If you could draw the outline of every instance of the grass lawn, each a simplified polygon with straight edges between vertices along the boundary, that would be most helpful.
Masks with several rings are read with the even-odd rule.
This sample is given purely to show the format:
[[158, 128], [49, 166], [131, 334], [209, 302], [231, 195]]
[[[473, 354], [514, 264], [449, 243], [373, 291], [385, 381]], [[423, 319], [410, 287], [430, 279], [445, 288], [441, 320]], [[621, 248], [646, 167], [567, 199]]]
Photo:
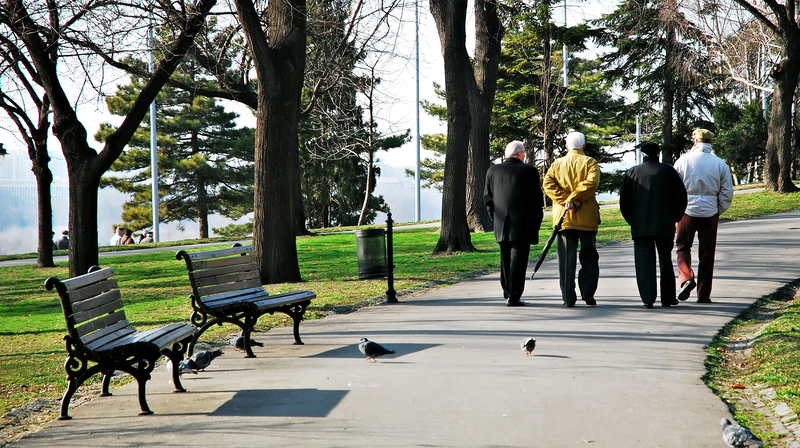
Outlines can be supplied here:
[[[47, 270], [26, 266], [0, 268], [0, 417], [11, 409], [40, 397], [59, 398], [65, 386], [63, 335], [64, 323], [57, 293], [44, 291], [43, 284], [46, 277], [55, 276], [63, 279], [68, 276], [65, 262]], [[179, 322], [187, 322], [191, 311], [189, 300], [190, 289], [184, 262], [175, 259], [173, 250], [159, 253], [101, 258], [102, 265], [116, 270], [128, 319], [139, 329]], [[299, 289], [314, 290], [318, 296], [307, 311], [307, 318], [320, 318], [338, 306], [356, 304], [383, 294], [386, 288], [385, 279], [358, 281], [355, 236], [351, 233], [319, 235], [297, 238], [297, 247], [303, 283], [270, 285], [266, 288], [273, 293]], [[482, 269], [498, 269], [499, 250], [492, 234], [481, 233], [471, 235], [477, 252], [442, 256], [430, 256], [438, 237], [435, 228], [413, 229], [396, 228], [394, 241], [395, 290], [402, 291], [434, 282], [440, 282]], [[732, 207], [722, 218], [738, 219], [800, 209], [800, 194], [783, 195], [762, 192], [736, 197]], [[602, 223], [598, 235], [599, 244], [629, 238], [629, 228], [616, 209], [602, 209]], [[264, 316], [259, 321], [259, 330], [290, 324], [290, 318], [283, 316]], [[236, 331], [237, 327], [225, 325], [205, 332], [204, 341], [219, 338]], [[551, 231], [551, 218], [546, 216], [540, 232], [540, 241], [544, 243]], [[540, 252], [542, 243], [532, 248], [532, 255]], [[94, 378], [95, 384], [101, 380], [99, 375]]]

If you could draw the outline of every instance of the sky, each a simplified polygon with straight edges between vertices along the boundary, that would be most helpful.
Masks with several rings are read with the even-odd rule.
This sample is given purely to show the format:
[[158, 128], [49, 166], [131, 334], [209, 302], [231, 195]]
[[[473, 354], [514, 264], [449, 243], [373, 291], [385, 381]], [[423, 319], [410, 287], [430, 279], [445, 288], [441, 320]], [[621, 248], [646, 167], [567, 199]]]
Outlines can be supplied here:
[[[414, 58], [414, 9], [402, 12], [401, 36], [396, 40], [395, 53], [401, 56], [386, 62], [380, 74], [385, 101], [378, 112], [381, 130], [388, 133], [411, 129], [412, 140], [403, 147], [377, 153], [378, 164], [383, 170], [376, 187], [376, 194], [383, 195], [391, 209], [395, 222], [415, 221], [415, 186], [413, 178], [403, 175], [406, 168], [413, 170], [416, 165], [416, 66]], [[419, 94], [421, 100], [439, 102], [434, 91], [434, 82], [444, 86], [444, 71], [438, 35], [427, 1], [421, 1], [419, 5]], [[120, 118], [108, 114], [104, 100], [96, 95], [85, 96], [88, 86], [76, 83], [73, 87], [73, 97], [80, 91], [84, 92], [84, 101], [78, 105], [78, 114], [91, 136], [102, 122], [120, 123]], [[122, 204], [127, 196], [109, 188], [99, 192], [99, 241], [103, 244], [111, 237], [114, 225], [121, 221]], [[14, 242], [15, 251], [35, 251], [35, 219], [29, 225], [11, 228], [0, 221], [0, 253], [9, 253], [10, 241]], [[572, 25], [599, 17], [603, 13], [611, 12], [618, 2], [609, 0], [593, 0], [584, 2], [567, 2], [567, 24]], [[421, 193], [421, 220], [440, 219], [441, 195], [436, 189], [423, 189]], [[182, 230], [177, 224], [161, 224], [161, 241], [199, 237], [196, 223], [184, 221]], [[15, 135], [12, 123], [4, 115], [0, 120], [0, 140], [9, 151], [24, 151], [24, 144]], [[436, 119], [425, 114], [420, 110], [420, 134], [446, 133], [446, 127]], [[237, 103], [227, 102], [225, 107], [239, 114], [238, 124], [255, 127], [255, 118], [249, 109]], [[51, 154], [53, 164], [65, 164], [58, 140], [51, 135], [48, 141], [49, 147], [56, 149]], [[220, 227], [231, 221], [219, 216], [210, 218], [212, 227]], [[562, 5], [553, 13], [558, 22], [563, 20], [564, 10]], [[67, 223], [61, 219], [53, 224], [57, 229], [66, 228]], [[467, 42], [475, 40], [468, 25]], [[127, 82], [127, 76], [117, 75], [116, 81]], [[381, 223], [387, 218], [380, 213], [375, 223]], [[92, 140], [90, 144], [98, 150], [102, 147]], [[421, 159], [432, 155], [423, 149]]]

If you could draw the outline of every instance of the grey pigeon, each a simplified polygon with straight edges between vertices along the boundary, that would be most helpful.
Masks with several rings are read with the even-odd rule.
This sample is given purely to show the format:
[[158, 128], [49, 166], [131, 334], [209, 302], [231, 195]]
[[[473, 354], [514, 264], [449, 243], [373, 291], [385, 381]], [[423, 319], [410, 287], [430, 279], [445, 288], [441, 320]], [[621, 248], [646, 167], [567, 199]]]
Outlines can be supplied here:
[[194, 370], [203, 370], [208, 367], [215, 358], [222, 355], [223, 353], [222, 349], [219, 349], [212, 351], [209, 350], [200, 352], [194, 354], [186, 361], [186, 365], [190, 368]]
[[763, 442], [755, 436], [746, 428], [737, 424], [733, 424], [730, 420], [726, 418], [721, 419], [723, 441], [729, 446], [735, 448], [739, 448], [751, 446], [759, 447], [763, 446]]
[[[188, 366], [186, 362], [180, 360], [179, 365], [179, 376], [187, 373], [197, 374], [197, 371]], [[172, 360], [168, 358], [167, 360], [166, 367], [167, 370], [170, 374], [173, 373], [173, 365]]]
[[[245, 351], [244, 336], [239, 335], [232, 338], [228, 340], [229, 344], [234, 346], [236, 351]], [[264, 344], [256, 341], [251, 338], [250, 341], [250, 345], [251, 347], [255, 346], [262, 347], [265, 345]]]
[[376, 362], [376, 358], [388, 354], [393, 354], [396, 352], [391, 350], [387, 349], [376, 342], [370, 341], [366, 338], [361, 338], [360, 343], [358, 347], [361, 353], [371, 362]]
[[532, 353], [535, 347], [536, 343], [536, 339], [532, 338], [534, 337], [530, 337], [525, 339], [524, 339], [521, 344], [521, 349], [526, 352], [526, 356], [530, 356]]

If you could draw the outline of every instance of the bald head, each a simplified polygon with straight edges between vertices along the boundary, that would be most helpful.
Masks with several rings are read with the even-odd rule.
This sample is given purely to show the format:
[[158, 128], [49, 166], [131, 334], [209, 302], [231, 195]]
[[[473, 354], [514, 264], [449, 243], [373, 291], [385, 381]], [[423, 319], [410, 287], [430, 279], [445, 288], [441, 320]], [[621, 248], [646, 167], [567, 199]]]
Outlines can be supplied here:
[[505, 158], [519, 157], [517, 154], [524, 153], [525, 149], [523, 143], [519, 141], [513, 141], [508, 143], [505, 149]]

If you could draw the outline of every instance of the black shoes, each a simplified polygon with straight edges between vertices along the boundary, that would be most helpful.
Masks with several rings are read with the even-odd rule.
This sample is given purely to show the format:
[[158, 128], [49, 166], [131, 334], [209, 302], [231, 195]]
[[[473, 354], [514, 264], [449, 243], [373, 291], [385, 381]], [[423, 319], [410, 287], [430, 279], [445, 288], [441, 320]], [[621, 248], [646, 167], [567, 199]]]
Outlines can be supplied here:
[[712, 303], [711, 299], [697, 299], [696, 303]]
[[644, 305], [643, 303], [643, 308], [647, 309], [651, 309], [653, 308], [653, 304], [651, 303], [645, 303]]
[[568, 308], [573, 307], [575, 306], [575, 302], [569, 303], [565, 302], [561, 305], [564, 307]]
[[673, 299], [674, 300], [670, 302], [666, 302], [662, 300], [661, 304], [663, 308], [664, 307], [677, 306], [679, 305], [679, 302], [677, 300]]
[[583, 298], [583, 301], [589, 306], [595, 306], [597, 305], [596, 300], [592, 297], [588, 298]]
[[518, 307], [527, 306], [526, 302], [519, 300], [520, 299], [514, 300], [508, 299], [506, 302], [506, 306], [511, 307]]
[[[690, 279], [682, 284], [680, 292], [678, 294], [678, 298], [681, 302], [687, 300], [692, 290], [694, 290], [696, 286], [696, 283], [694, 279]], [[704, 303], [703, 301], [699, 303]]]

